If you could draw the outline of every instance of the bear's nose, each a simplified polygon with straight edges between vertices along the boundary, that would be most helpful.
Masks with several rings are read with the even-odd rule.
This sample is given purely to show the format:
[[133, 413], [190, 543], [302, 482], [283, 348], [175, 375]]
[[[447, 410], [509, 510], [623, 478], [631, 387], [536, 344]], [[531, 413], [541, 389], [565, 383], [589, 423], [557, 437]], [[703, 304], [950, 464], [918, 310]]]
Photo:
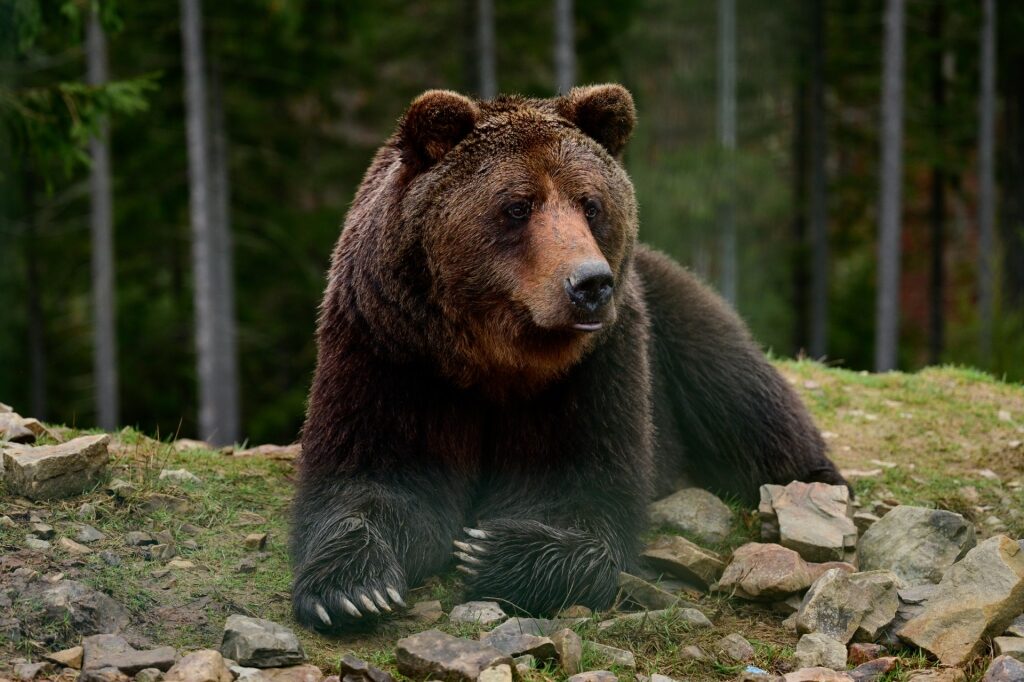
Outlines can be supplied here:
[[595, 313], [605, 306], [611, 297], [614, 282], [612, 272], [606, 262], [593, 260], [584, 262], [575, 268], [565, 282], [565, 288], [571, 303], [589, 314]]

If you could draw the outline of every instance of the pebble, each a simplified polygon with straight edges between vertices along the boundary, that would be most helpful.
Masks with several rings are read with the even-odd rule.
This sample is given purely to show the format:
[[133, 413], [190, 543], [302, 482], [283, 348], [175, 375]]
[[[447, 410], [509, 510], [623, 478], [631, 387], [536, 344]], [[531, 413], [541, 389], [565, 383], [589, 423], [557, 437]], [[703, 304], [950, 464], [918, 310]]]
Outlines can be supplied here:
[[462, 624], [474, 624], [484, 627], [492, 627], [506, 620], [508, 616], [496, 602], [488, 601], [473, 601], [453, 606], [448, 619], [453, 623]]

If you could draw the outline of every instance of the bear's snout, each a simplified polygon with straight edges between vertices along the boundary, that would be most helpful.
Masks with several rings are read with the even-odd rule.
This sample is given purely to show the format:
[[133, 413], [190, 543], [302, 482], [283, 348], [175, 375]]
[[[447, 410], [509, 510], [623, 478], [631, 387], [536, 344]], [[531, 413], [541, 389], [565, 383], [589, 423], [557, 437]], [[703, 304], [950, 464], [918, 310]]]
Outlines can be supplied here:
[[602, 326], [601, 317], [612, 295], [614, 284], [614, 278], [608, 263], [602, 260], [588, 260], [577, 266], [565, 281], [564, 286], [570, 302], [575, 309], [578, 320], [573, 327], [583, 331], [595, 331]]

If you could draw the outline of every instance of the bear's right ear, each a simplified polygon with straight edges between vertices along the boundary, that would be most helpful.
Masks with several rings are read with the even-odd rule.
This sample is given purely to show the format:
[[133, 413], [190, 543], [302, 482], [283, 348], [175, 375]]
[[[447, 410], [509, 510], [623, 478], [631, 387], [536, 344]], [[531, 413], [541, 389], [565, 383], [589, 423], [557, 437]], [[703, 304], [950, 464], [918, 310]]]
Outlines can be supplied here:
[[452, 91], [442, 90], [431, 90], [422, 94], [413, 101], [399, 125], [398, 136], [404, 162], [416, 171], [423, 170], [435, 164], [472, 131], [479, 117], [479, 109], [471, 99]]

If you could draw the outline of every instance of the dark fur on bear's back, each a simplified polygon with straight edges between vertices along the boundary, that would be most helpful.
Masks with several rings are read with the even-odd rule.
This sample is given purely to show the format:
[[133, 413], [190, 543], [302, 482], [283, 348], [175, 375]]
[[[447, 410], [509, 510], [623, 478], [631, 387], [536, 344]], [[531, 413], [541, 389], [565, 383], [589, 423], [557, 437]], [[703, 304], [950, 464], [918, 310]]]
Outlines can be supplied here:
[[[594, 86], [549, 101], [512, 98], [476, 103], [453, 93], [428, 93], [414, 102], [395, 135], [378, 153], [360, 187], [333, 257], [318, 330], [319, 356], [304, 433], [299, 485], [293, 511], [294, 609], [300, 622], [320, 629], [372, 622], [378, 613], [400, 606], [409, 587], [446, 567], [454, 549], [470, 596], [496, 598], [533, 613], [549, 612], [573, 602], [603, 608], [614, 597], [617, 574], [635, 561], [647, 502], [682, 479], [752, 503], [760, 484], [798, 479], [841, 482], [803, 405], [763, 355], [735, 314], [720, 299], [667, 257], [636, 245], [636, 209], [631, 186], [617, 159], [635, 123], [632, 100], [620, 86]], [[567, 262], [606, 263], [614, 285], [600, 332], [574, 331], [593, 323], [563, 301]], [[525, 191], [535, 198], [526, 222], [511, 219], [507, 203]]]

